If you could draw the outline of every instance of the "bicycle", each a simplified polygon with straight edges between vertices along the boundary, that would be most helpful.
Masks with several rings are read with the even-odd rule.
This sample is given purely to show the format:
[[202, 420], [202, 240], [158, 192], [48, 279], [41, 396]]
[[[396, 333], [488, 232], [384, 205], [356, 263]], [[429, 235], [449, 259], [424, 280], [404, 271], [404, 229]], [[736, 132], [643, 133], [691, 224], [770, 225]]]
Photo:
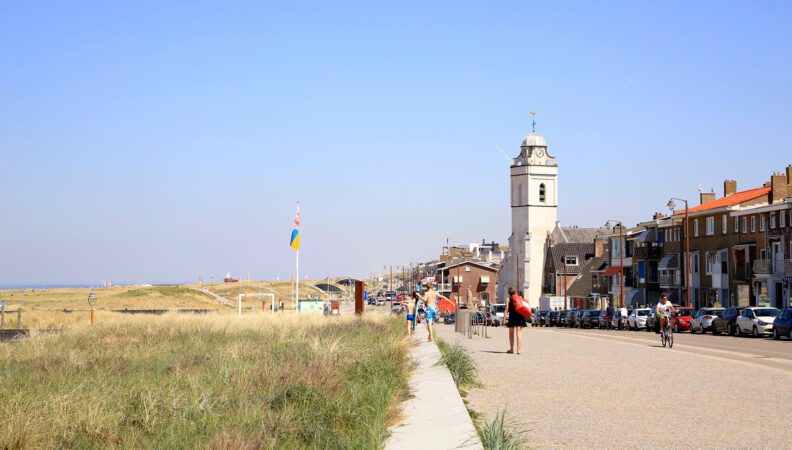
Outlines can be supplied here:
[[671, 324], [672, 320], [672, 316], [669, 315], [666, 319], [665, 327], [661, 331], [661, 342], [664, 349], [667, 344], [669, 348], [673, 348], [673, 328]]

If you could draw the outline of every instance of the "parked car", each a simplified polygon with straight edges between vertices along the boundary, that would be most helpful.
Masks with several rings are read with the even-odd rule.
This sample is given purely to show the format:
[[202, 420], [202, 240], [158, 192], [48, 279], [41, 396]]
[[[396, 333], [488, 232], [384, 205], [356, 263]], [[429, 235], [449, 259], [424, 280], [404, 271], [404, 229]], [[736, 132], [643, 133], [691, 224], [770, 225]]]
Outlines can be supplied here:
[[493, 317], [493, 323], [497, 324], [494, 326], [499, 326], [503, 324], [503, 320], [506, 306], [505, 304], [490, 304], [490, 312]]
[[576, 310], [572, 309], [573, 310], [567, 310], [564, 315], [563, 322], [563, 326], [566, 327], [571, 327], [574, 320], [574, 315], [575, 317]]
[[659, 334], [659, 320], [657, 320], [657, 316], [656, 312], [654, 308], [650, 308], [649, 313], [647, 316], [645, 329], [647, 332], [654, 331]]
[[549, 315], [550, 311], [540, 311], [537, 313], [538, 319], [538, 327], [545, 326], [545, 327], [549, 326]]
[[781, 336], [785, 336], [788, 338], [792, 339], [792, 307], [782, 310], [780, 313], [775, 319], [773, 325], [773, 337], [776, 339], [780, 339]]
[[554, 327], [559, 325], [560, 315], [561, 315], [560, 311], [550, 311], [549, 315], [549, 319], [548, 326]]
[[627, 325], [630, 330], [638, 330], [642, 328], [646, 328], [646, 324], [647, 318], [650, 313], [650, 309], [646, 308], [640, 308], [632, 311], [627, 320]]
[[673, 325], [674, 329], [674, 332], [687, 331], [691, 331], [691, 321], [694, 311], [693, 307], [679, 307], [676, 312], [674, 316], [674, 321]]
[[724, 309], [722, 308], [700, 308], [695, 314], [691, 321], [691, 333], [699, 332], [703, 334], [707, 331], [711, 331], [712, 321], [717, 317], [723, 315]]
[[758, 337], [762, 335], [770, 335], [773, 331], [773, 323], [780, 311], [778, 309], [769, 307], [751, 307], [744, 309], [735, 321], [738, 335], [750, 334], [753, 337]]
[[712, 322], [712, 331], [713, 335], [719, 335], [723, 333], [731, 335], [737, 335], [736, 319], [746, 307], [730, 307], [725, 309], [722, 315], [715, 318]]
[[586, 310], [582, 309], [578, 309], [575, 313], [574, 318], [573, 327], [578, 328], [582, 327], [581, 326], [582, 320], [583, 315], [585, 314]]
[[588, 310], [584, 316], [583, 321], [583, 328], [601, 328], [605, 325], [604, 320], [604, 311], [600, 310]]

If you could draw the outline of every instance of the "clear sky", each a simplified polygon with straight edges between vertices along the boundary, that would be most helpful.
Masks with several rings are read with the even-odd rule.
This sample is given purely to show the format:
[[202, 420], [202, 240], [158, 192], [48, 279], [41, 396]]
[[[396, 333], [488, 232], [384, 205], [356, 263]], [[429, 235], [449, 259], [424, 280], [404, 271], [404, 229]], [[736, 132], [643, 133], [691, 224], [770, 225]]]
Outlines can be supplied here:
[[792, 7], [790, 2], [589, 1], [363, 2], [55, 2], [3, 1], [0, 12], [0, 284], [194, 281], [199, 276], [220, 278], [228, 271], [239, 277], [289, 278], [295, 259], [288, 243], [297, 199], [302, 203], [301, 272], [312, 277], [370, 274], [383, 268], [437, 257], [447, 238], [453, 243], [508, 239], [510, 228], [508, 164], [495, 146], [516, 157], [522, 136], [530, 131], [530, 111], [537, 110], [537, 131], [543, 134], [560, 167], [560, 219], [565, 225], [600, 226], [609, 218], [636, 224], [663, 210], [670, 195], [697, 200], [699, 184], [721, 194], [724, 178], [737, 178], [739, 188], [757, 186], [792, 162]]

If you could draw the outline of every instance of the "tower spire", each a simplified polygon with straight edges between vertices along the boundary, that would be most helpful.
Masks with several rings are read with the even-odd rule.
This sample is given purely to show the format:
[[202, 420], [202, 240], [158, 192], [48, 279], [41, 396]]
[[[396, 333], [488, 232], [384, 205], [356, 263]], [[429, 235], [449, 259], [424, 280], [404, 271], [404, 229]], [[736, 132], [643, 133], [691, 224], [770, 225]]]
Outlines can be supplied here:
[[531, 111], [530, 114], [532, 117], [532, 124], [531, 122], [532, 129], [532, 133], [535, 133], [535, 128], [536, 124], [535, 119], [536, 113], [535, 111]]

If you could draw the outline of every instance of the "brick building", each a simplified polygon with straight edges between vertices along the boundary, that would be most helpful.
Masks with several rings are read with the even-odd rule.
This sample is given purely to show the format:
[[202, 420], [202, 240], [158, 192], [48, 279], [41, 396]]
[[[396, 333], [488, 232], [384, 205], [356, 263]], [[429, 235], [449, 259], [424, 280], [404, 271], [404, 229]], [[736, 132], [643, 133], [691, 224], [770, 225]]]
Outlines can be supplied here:
[[472, 261], [462, 261], [450, 264], [440, 269], [442, 279], [447, 281], [449, 291], [442, 293], [460, 305], [466, 305], [471, 309], [478, 309], [478, 307], [485, 307], [493, 303], [503, 303], [497, 300], [497, 284], [498, 266]]

